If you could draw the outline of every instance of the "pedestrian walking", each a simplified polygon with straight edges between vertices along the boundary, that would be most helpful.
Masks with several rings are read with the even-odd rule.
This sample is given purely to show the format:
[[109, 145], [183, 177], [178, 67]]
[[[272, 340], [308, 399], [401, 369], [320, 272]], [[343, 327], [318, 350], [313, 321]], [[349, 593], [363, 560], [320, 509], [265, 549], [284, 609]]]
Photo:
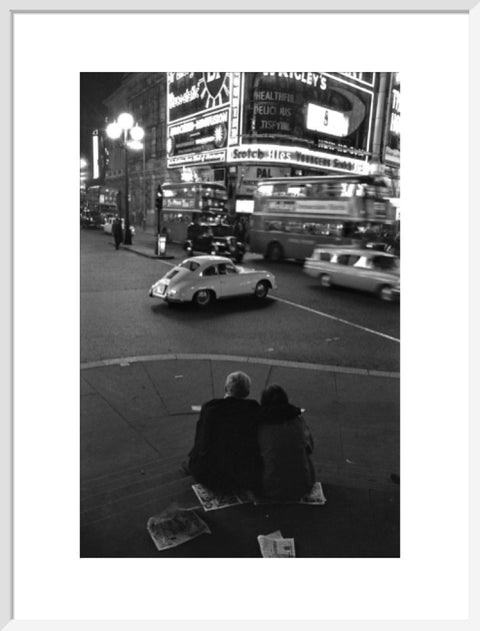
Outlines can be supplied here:
[[114, 221], [112, 227], [112, 233], [114, 238], [116, 251], [117, 250], [118, 250], [121, 243], [123, 239], [123, 233], [122, 222], [121, 220], [118, 216]]

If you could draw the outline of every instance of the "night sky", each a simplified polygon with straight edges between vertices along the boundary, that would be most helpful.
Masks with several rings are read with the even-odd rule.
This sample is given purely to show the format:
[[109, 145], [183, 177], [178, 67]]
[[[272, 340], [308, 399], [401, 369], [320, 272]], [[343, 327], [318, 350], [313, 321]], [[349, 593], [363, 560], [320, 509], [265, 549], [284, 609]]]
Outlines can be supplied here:
[[112, 93], [119, 86], [124, 73], [80, 73], [80, 151], [82, 156], [91, 159], [91, 134], [94, 129], [105, 127], [105, 118], [107, 114], [107, 110], [102, 101]]

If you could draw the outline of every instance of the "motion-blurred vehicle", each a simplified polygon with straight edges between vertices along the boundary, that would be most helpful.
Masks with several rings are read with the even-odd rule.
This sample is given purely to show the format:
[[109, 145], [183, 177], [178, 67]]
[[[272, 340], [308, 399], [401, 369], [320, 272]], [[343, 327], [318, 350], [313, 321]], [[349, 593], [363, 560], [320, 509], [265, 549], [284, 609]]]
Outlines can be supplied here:
[[267, 271], [261, 271], [245, 268], [234, 264], [229, 258], [209, 255], [189, 257], [168, 272], [158, 281], [151, 286], [149, 293], [150, 297], [162, 299], [168, 304], [178, 302], [192, 302], [200, 307], [205, 307], [215, 300], [237, 296], [250, 295], [259, 300], [265, 299], [269, 291], [277, 289], [277, 284], [274, 275]]
[[318, 247], [313, 250], [312, 256], [306, 259], [304, 263], [304, 272], [310, 276], [318, 278], [322, 287], [328, 287], [335, 285], [375, 293], [381, 300], [392, 301], [400, 297], [400, 269], [399, 258], [392, 254], [380, 252], [372, 249], [365, 249]]
[[212, 255], [225, 256], [230, 258], [237, 263], [241, 263], [245, 253], [245, 244], [237, 239], [232, 233], [232, 229], [230, 226], [201, 223], [189, 226], [188, 238], [184, 245], [184, 248], [190, 256], [194, 256], [196, 252], [204, 252]]
[[[105, 233], [111, 235], [113, 230], [113, 224], [117, 216], [113, 215], [109, 215], [111, 216], [106, 217], [103, 226], [102, 226]], [[135, 230], [134, 226], [130, 225], [130, 229], [132, 236], [135, 234]], [[122, 219], [122, 230], [126, 229], [125, 228], [125, 222], [123, 218]]]
[[96, 229], [101, 227], [103, 223], [103, 217], [99, 212], [86, 209], [81, 213], [80, 218], [80, 224], [82, 229], [87, 228]]

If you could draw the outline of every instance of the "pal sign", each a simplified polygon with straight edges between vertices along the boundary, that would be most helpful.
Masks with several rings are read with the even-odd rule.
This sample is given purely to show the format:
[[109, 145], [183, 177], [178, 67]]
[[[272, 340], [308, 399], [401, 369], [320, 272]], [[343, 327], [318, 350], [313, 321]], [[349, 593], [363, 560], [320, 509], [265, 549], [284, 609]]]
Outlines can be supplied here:
[[243, 167], [239, 168], [237, 184], [237, 194], [242, 195], [253, 195], [259, 180], [281, 177], [288, 177], [290, 174], [290, 168], [286, 168], [271, 166], [253, 166], [249, 167]]

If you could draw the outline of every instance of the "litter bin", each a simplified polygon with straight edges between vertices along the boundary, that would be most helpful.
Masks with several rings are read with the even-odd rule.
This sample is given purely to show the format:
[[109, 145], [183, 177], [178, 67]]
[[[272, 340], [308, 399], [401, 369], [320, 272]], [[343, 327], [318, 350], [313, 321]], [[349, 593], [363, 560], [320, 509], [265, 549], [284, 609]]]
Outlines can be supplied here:
[[166, 235], [158, 235], [157, 250], [158, 256], [165, 256], [166, 250]]

